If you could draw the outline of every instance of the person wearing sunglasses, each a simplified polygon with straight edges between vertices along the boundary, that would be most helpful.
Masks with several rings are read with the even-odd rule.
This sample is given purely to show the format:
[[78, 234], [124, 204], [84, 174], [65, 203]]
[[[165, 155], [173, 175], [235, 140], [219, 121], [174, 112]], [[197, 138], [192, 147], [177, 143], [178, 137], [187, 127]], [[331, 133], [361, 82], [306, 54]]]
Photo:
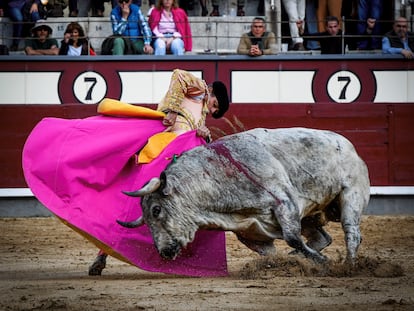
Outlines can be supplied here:
[[153, 48], [151, 47], [152, 33], [146, 20], [139, 6], [132, 4], [132, 0], [118, 0], [118, 6], [113, 9], [110, 16], [114, 36], [112, 51], [112, 55], [137, 54], [153, 54]]
[[257, 56], [273, 54], [271, 47], [272, 45], [276, 45], [276, 38], [274, 32], [266, 32], [266, 26], [265, 19], [261, 17], [255, 17], [252, 22], [251, 27], [251, 31], [242, 35], [237, 49], [237, 54], [247, 55], [255, 57]]
[[414, 59], [414, 33], [409, 31], [408, 30], [408, 20], [403, 17], [398, 17], [395, 21], [393, 25], [393, 30], [385, 34], [382, 40], [382, 52], [385, 54], [399, 54], [403, 55], [407, 59]]

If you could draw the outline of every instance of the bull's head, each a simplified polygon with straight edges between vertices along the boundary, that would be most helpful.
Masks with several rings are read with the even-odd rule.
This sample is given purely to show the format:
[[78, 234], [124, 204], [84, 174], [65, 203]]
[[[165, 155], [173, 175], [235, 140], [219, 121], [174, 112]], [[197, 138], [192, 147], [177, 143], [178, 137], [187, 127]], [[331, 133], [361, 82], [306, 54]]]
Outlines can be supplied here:
[[116, 221], [121, 225], [128, 228], [135, 228], [144, 224], [149, 226], [155, 245], [160, 255], [166, 259], [174, 259], [179, 253], [182, 247], [185, 247], [188, 243], [193, 241], [196, 232], [198, 228], [191, 220], [191, 212], [184, 212], [185, 208], [180, 204], [175, 203], [176, 198], [175, 193], [167, 184], [164, 172], [160, 178], [154, 178], [142, 188], [136, 191], [130, 192], [123, 192], [127, 195], [135, 197], [142, 197], [141, 205], [143, 213], [141, 217], [132, 222]]

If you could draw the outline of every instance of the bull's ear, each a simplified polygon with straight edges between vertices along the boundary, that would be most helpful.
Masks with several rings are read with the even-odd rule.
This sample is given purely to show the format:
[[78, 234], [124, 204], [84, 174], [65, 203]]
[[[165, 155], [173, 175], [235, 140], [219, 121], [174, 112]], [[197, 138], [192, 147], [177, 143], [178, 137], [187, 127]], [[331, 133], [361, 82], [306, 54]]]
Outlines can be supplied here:
[[160, 180], [161, 184], [160, 185], [160, 189], [161, 189], [163, 194], [166, 196], [170, 195], [171, 191], [171, 190], [167, 183], [167, 177], [164, 171], [163, 171], [160, 176]]

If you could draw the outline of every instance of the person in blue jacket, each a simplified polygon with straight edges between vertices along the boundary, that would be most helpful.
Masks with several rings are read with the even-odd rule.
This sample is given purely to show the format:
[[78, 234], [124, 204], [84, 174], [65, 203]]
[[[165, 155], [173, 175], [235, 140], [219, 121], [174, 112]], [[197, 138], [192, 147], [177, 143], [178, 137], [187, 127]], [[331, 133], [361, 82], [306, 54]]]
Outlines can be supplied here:
[[151, 45], [152, 37], [152, 33], [146, 20], [139, 6], [132, 4], [132, 0], [118, 0], [119, 5], [112, 10], [110, 16], [112, 24], [113, 33], [115, 37], [113, 42], [112, 53], [114, 55], [122, 55], [126, 54], [126, 48], [132, 49], [132, 54], [153, 54], [153, 49]]

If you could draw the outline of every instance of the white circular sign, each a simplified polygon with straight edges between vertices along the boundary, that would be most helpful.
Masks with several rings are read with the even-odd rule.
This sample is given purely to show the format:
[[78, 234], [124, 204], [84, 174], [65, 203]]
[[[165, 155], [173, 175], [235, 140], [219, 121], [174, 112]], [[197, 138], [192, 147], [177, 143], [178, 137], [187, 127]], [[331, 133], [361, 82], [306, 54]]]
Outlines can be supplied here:
[[107, 85], [106, 81], [103, 76], [95, 72], [91, 71], [87, 71], [82, 73], [75, 79], [73, 87], [74, 94], [78, 101], [85, 104], [94, 104], [98, 103], [106, 96], [107, 90]]
[[338, 103], [350, 103], [356, 100], [359, 96], [361, 92], [361, 83], [358, 77], [353, 73], [349, 71], [338, 71], [331, 76], [328, 81], [327, 86], [327, 91], [330, 98], [334, 101]]

